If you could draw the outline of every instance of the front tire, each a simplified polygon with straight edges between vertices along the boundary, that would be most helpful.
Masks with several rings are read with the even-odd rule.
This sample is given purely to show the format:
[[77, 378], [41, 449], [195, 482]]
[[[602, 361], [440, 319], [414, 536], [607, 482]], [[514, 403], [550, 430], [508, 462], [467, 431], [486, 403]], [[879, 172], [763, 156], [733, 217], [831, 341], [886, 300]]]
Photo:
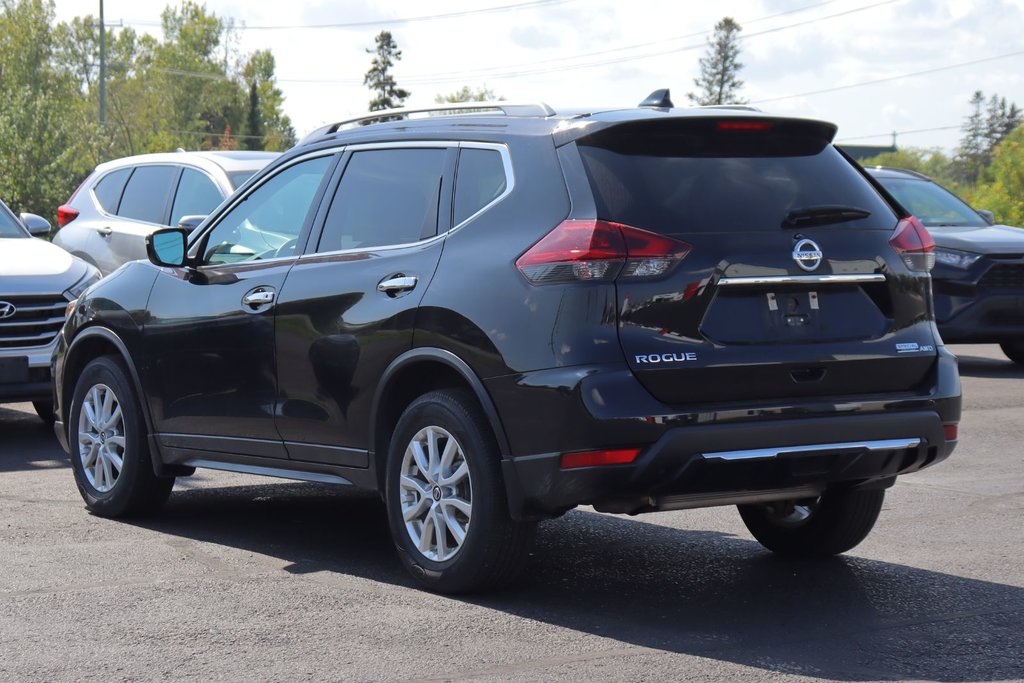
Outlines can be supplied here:
[[1005, 355], [1012, 361], [1017, 364], [1024, 365], [1024, 342], [1002, 342], [1000, 346]]
[[46, 425], [51, 426], [54, 424], [55, 420], [54, 406], [52, 401], [46, 400], [42, 401], [33, 401], [32, 404], [37, 415]]
[[866, 538], [877, 520], [884, 498], [884, 489], [865, 490], [839, 490], [827, 492], [817, 499], [782, 501], [773, 503], [738, 506], [741, 517], [751, 534], [766, 548], [778, 554], [793, 557], [821, 557], [839, 554], [850, 550]]
[[92, 360], [83, 370], [76, 385], [67, 426], [73, 471], [78, 489], [89, 510], [101, 516], [116, 518], [149, 514], [160, 508], [169, 496], [174, 483], [174, 478], [158, 477], [154, 474], [146, 437], [146, 429], [139, 401], [122, 362], [110, 355]]
[[524, 565], [535, 530], [535, 523], [515, 521], [510, 518], [500, 467], [500, 456], [488, 423], [469, 392], [439, 389], [419, 397], [402, 413], [390, 442], [386, 476], [386, 502], [392, 536], [404, 565], [417, 582], [429, 590], [452, 594], [498, 589], [515, 579]]

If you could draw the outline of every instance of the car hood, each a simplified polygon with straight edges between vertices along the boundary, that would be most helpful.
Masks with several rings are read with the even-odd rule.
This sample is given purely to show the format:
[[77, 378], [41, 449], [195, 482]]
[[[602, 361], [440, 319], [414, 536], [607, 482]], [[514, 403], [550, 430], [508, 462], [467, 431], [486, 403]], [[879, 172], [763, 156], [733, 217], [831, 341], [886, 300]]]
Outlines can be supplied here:
[[90, 267], [83, 261], [51, 243], [35, 238], [0, 238], [0, 294], [60, 294], [83, 278], [88, 272]]
[[981, 254], [1024, 254], [1024, 229], [1001, 225], [992, 226], [958, 228], [946, 227], [933, 227], [928, 229], [935, 241], [937, 246], [944, 247]]

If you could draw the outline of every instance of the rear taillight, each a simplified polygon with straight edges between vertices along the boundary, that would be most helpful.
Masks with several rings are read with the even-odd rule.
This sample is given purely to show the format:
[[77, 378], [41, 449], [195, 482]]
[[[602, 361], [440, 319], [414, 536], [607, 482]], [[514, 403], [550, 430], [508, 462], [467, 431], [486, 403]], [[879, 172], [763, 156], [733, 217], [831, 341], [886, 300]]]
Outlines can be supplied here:
[[899, 255], [910, 270], [920, 272], [930, 272], [935, 265], [934, 240], [923, 224], [916, 217], [910, 216], [900, 221], [889, 241], [890, 246]]
[[611, 281], [617, 278], [639, 279], [659, 277], [667, 273], [693, 249], [689, 244], [654, 233], [618, 223], [589, 219], [589, 220], [565, 220], [516, 260], [516, 266], [532, 284], [545, 284], [576, 281]]
[[587, 467], [615, 465], [632, 463], [639, 454], [640, 448], [605, 450], [569, 453], [563, 454], [560, 459], [560, 468], [565, 469], [571, 469]]
[[944, 434], [945, 440], [950, 441], [954, 441], [958, 440], [958, 423], [947, 423], [943, 425], [944, 430]]
[[59, 207], [57, 211], [57, 218], [58, 228], [62, 228], [69, 223], [76, 219], [79, 215], [80, 211], [66, 204]]

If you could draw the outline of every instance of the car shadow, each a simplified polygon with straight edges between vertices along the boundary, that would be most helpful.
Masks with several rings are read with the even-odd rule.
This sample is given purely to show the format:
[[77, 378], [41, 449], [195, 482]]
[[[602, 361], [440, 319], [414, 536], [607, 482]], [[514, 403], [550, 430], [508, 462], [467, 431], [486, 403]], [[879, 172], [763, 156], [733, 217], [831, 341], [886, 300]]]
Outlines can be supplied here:
[[[634, 646], [731, 662], [768, 671], [848, 681], [876, 680], [995, 681], [1024, 678], [1024, 589], [855, 556], [808, 562], [785, 561], [766, 553], [753, 541], [718, 532], [681, 530], [628, 518], [578, 511], [542, 524], [524, 579], [513, 588], [493, 595], [459, 598], [468, 603]], [[335, 572], [413, 588], [413, 582], [402, 569], [390, 541], [384, 507], [376, 498], [356, 497], [334, 487], [291, 483], [216, 489], [188, 488], [176, 491], [161, 517], [133, 523], [161, 533], [252, 551], [283, 559], [291, 573]]]
[[963, 376], [986, 378], [1024, 378], [1024, 365], [1017, 364], [1007, 359], [997, 359], [980, 356], [966, 355], [958, 355], [959, 372]]
[[0, 406], [0, 473], [7, 472], [66, 467], [70, 465], [68, 458], [62, 450], [50, 425], [44, 423], [33, 413], [27, 413]]

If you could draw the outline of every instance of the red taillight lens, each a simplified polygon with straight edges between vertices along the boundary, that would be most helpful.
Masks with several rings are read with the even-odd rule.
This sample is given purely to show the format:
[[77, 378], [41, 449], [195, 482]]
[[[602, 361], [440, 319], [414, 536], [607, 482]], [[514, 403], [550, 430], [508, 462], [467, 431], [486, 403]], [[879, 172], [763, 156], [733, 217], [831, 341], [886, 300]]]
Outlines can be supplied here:
[[692, 247], [684, 242], [622, 224], [598, 220], [565, 220], [516, 260], [516, 266], [532, 284], [578, 281], [611, 281], [618, 277], [634, 279], [657, 277], [665, 274], [689, 253]]
[[897, 226], [889, 242], [894, 251], [901, 257], [911, 271], [926, 272], [931, 271], [935, 264], [935, 256], [934, 252], [935, 244], [934, 240], [926, 228], [917, 218], [911, 216], [901, 220]]
[[716, 128], [721, 131], [763, 131], [772, 130], [773, 123], [760, 121], [727, 120], [717, 122]]
[[944, 434], [945, 440], [950, 441], [954, 441], [958, 439], [958, 423], [948, 423], [943, 425], [944, 430]]
[[562, 454], [560, 463], [561, 469], [568, 469], [597, 466], [615, 465], [632, 463], [638, 455], [641, 449], [636, 448], [620, 449], [570, 453]]
[[79, 211], [66, 204], [59, 207], [57, 211], [57, 218], [58, 228], [62, 228], [69, 223], [76, 219], [79, 215]]

